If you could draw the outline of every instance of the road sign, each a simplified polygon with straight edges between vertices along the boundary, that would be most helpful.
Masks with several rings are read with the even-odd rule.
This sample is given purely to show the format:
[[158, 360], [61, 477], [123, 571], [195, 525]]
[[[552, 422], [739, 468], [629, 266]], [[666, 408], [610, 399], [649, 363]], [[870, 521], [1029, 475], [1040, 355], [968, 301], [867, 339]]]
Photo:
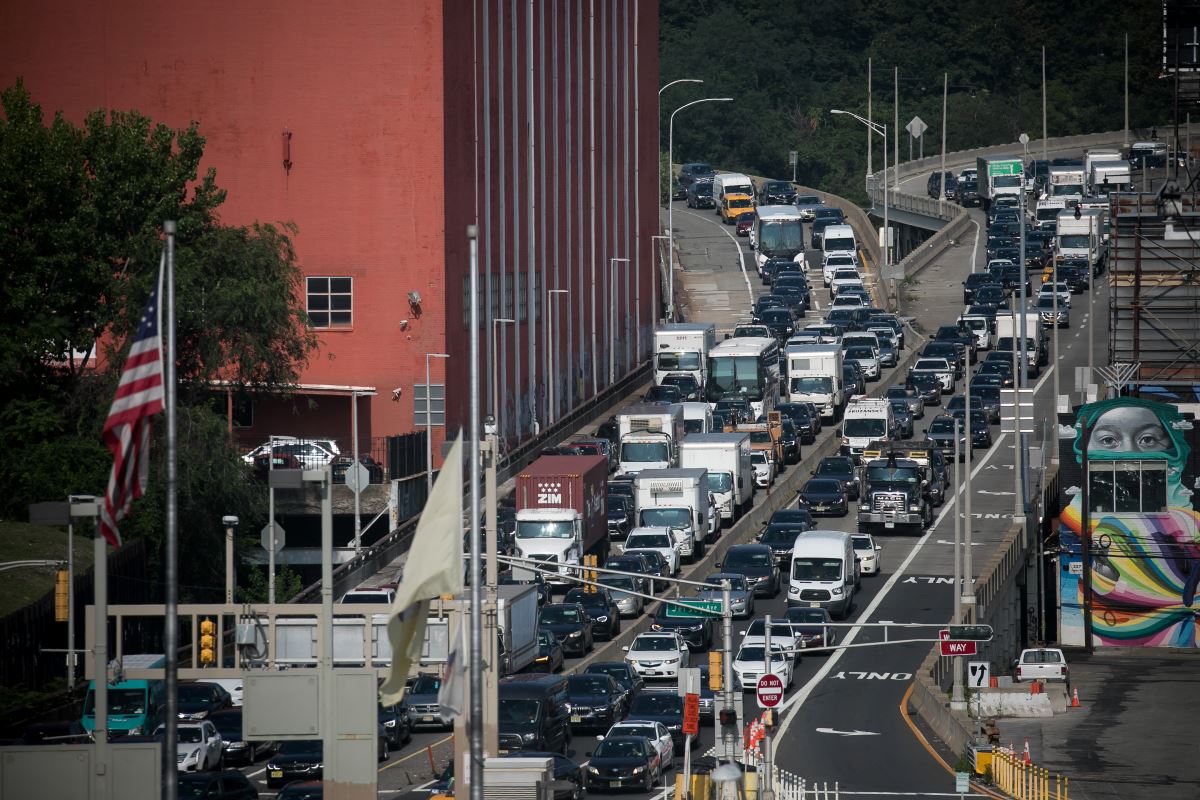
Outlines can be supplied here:
[[970, 772], [955, 772], [955, 791], [960, 794], [964, 794], [970, 791], [969, 781], [970, 777]]
[[798, 151], [789, 151], [789, 157], [788, 164], [793, 166], [797, 164], [798, 158]]
[[344, 482], [353, 492], [358, 493], [368, 486], [370, 481], [370, 474], [368, 469], [362, 463], [355, 463], [348, 468], [345, 474]]
[[1034, 432], [1035, 426], [1032, 388], [1000, 389], [1001, 411], [1001, 433], [1015, 433], [1017, 424], [1017, 405], [1019, 396], [1020, 433], [1030, 434]]
[[990, 666], [989, 662], [968, 662], [968, 685], [975, 688], [981, 688], [989, 685], [990, 671]]
[[943, 629], [939, 631], [940, 645], [940, 654], [943, 656], [952, 656], [977, 655], [977, 646], [975, 641], [958, 641], [949, 639], [949, 629]]
[[777, 675], [768, 673], [759, 678], [756, 688], [757, 701], [760, 708], [769, 709], [778, 706], [784, 695], [784, 685], [782, 679]]
[[702, 673], [700, 667], [692, 667], [678, 669], [678, 695], [685, 698], [689, 695], [697, 695], [701, 693], [702, 689]]
[[683, 720], [683, 734], [688, 735], [695, 736], [699, 734], [699, 700], [700, 698], [698, 694], [687, 694], [684, 699]]
[[914, 116], [914, 118], [907, 124], [905, 128], [914, 139], [920, 138], [928, 128], [927, 124], [918, 116]]
[[[277, 522], [275, 525], [274, 549], [276, 553], [280, 552], [285, 546], [285, 531]], [[261, 545], [264, 550], [270, 551], [272, 547], [270, 532], [271, 525], [269, 524], [262, 528], [260, 535], [260, 541]]]
[[989, 625], [976, 624], [978, 625], [952, 625], [948, 626], [949, 638], [955, 641], [991, 641], [993, 637], [993, 628]]
[[996, 176], [1006, 176], [1019, 175], [1023, 174], [1023, 167], [1020, 159], [1010, 159], [1001, 161], [988, 161], [988, 175], [993, 177]]
[[677, 618], [685, 618], [706, 619], [721, 615], [722, 609], [722, 601], [715, 601], [692, 599], [683, 604], [671, 603], [667, 605], [666, 617]]

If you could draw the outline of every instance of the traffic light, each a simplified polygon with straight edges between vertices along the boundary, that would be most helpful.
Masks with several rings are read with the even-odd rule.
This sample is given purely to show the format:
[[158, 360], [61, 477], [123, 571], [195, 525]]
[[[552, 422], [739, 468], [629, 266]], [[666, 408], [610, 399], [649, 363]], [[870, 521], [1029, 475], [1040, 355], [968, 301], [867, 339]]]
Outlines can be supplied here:
[[991, 641], [993, 637], [993, 628], [989, 625], [950, 625], [948, 628], [950, 640], [957, 641]]
[[55, 589], [55, 622], [67, 622], [69, 618], [68, 587], [68, 572], [65, 570], [58, 570], [56, 574]]
[[708, 688], [715, 692], [722, 691], [723, 685], [722, 652], [717, 651], [712, 651], [708, 653], [709, 667]]
[[216, 660], [216, 624], [210, 617], [201, 620], [199, 627], [200, 634], [198, 642], [198, 661], [200, 665], [205, 666], [215, 664]]
[[773, 732], [776, 726], [775, 717], [775, 711], [772, 709], [768, 709], [763, 712], [761, 719], [764, 727]]
[[732, 708], [724, 708], [719, 711], [719, 721], [722, 726], [730, 726], [735, 725], [737, 721], [736, 716], [736, 710]]

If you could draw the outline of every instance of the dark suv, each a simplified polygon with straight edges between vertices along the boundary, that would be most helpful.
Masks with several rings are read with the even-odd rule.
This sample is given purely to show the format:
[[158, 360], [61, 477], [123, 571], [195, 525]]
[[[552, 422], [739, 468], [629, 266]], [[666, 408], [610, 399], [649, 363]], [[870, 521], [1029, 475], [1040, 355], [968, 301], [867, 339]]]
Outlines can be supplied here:
[[500, 680], [498, 709], [499, 747], [502, 754], [520, 750], [551, 751], [565, 752], [571, 738], [569, 723], [570, 713], [566, 677], [558, 675], [520, 674]]
[[759, 196], [761, 205], [791, 204], [795, 202], [796, 192], [795, 188], [788, 181], [764, 181], [760, 189]]
[[688, 208], [698, 208], [710, 209], [715, 208], [715, 200], [713, 194], [713, 182], [710, 180], [697, 180], [687, 187], [686, 196], [686, 204]]

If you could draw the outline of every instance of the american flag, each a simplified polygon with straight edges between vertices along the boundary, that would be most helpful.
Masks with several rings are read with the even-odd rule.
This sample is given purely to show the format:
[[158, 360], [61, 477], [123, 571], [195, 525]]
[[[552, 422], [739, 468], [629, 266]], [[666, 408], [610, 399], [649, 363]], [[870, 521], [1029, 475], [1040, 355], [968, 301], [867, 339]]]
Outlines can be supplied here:
[[141, 318], [122, 372], [118, 388], [103, 430], [104, 442], [114, 455], [114, 462], [99, 520], [101, 533], [112, 547], [120, 547], [121, 541], [117, 523], [128, 515], [133, 500], [139, 498], [145, 490], [148, 478], [151, 431], [151, 417], [164, 409], [164, 383], [161, 328], [162, 315], [160, 303], [164, 266], [160, 264], [159, 278]]

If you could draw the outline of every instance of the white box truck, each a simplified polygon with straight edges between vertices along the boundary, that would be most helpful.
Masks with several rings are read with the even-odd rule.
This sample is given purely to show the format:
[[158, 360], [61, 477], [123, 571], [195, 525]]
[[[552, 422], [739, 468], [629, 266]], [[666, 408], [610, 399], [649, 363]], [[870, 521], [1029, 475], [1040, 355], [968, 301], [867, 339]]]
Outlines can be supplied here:
[[709, 487], [707, 470], [702, 468], [648, 469], [639, 472], [634, 482], [636, 503], [638, 508], [638, 527], [666, 527], [678, 532], [683, 544], [680, 555], [693, 561], [704, 556], [710, 528], [708, 517], [709, 507]]
[[825, 420], [836, 420], [841, 418], [846, 401], [842, 377], [844, 352], [838, 344], [821, 344], [789, 343], [786, 348], [787, 370], [787, 396], [789, 402], [813, 402]]
[[618, 474], [625, 475], [635, 474], [644, 469], [664, 469], [678, 466], [678, 447], [685, 434], [683, 408], [681, 404], [635, 404], [617, 415], [620, 444]]
[[675, 323], [661, 326], [654, 334], [654, 383], [659, 386], [668, 375], [687, 374], [693, 376], [702, 388], [706, 382], [708, 353], [716, 343], [715, 325], [711, 323]]
[[751, 447], [749, 434], [744, 432], [723, 433], [689, 434], [680, 446], [680, 468], [701, 468], [707, 470], [710, 491], [721, 516], [724, 520], [735, 521], [751, 508], [755, 487], [750, 459]]
[[985, 211], [995, 199], [1005, 195], [1020, 198], [1024, 189], [1024, 168], [1020, 158], [1009, 156], [990, 156], [977, 158], [977, 177], [978, 193]]
[[1076, 203], [1083, 197], [1086, 180], [1086, 173], [1081, 164], [1077, 166], [1063, 166], [1051, 167], [1049, 171], [1046, 197], [1062, 197], [1069, 207]]
[[[1039, 366], [1046, 362], [1042, 355], [1046, 350], [1046, 338], [1040, 322], [1040, 313], [1036, 311], [1025, 311], [1025, 335], [1027, 339], [1032, 340], [1033, 352], [1027, 354], [1028, 363], [1030, 374], [1040, 374]], [[1003, 344], [1019, 343], [1021, 332], [1020, 313], [1013, 312], [1009, 314], [997, 315], [996, 321], [997, 329], [997, 343], [1006, 338], [1011, 341]]]
[[1086, 259], [1093, 272], [1102, 258], [1104, 213], [1101, 209], [1080, 209], [1078, 220], [1075, 216], [1075, 208], [1061, 211], [1057, 218], [1056, 251], [1064, 259]]
[[1132, 182], [1131, 166], [1128, 161], [1116, 159], [1109, 161], [1097, 161], [1092, 164], [1089, 173], [1089, 188], [1092, 195], [1105, 196], [1113, 192], [1119, 192], [1130, 191]]

